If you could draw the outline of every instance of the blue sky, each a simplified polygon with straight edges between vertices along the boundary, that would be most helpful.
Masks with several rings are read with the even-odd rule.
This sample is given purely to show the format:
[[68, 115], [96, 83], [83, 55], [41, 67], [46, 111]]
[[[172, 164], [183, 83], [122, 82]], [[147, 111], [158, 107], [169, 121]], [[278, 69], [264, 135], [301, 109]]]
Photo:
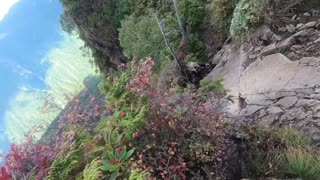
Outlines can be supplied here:
[[[44, 65], [40, 63], [50, 49], [58, 44], [59, 41], [63, 38], [59, 21], [60, 15], [62, 12], [62, 8], [58, 0], [0, 0], [0, 82], [1, 86], [0, 91], [0, 150], [6, 150], [8, 140], [6, 136], [4, 136], [5, 120], [5, 113], [7, 110], [10, 102], [22, 88], [30, 87], [38, 89], [46, 88], [43, 80], [46, 74], [48, 66]], [[13, 6], [9, 8], [12, 4]]]

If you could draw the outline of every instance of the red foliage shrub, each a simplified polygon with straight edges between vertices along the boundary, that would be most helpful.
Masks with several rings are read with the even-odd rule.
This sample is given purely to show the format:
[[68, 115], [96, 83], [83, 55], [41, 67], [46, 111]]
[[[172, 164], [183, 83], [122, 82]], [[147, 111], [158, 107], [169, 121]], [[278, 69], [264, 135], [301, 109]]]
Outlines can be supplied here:
[[194, 172], [202, 169], [204, 165], [209, 165], [212, 172], [216, 163], [220, 161], [220, 158], [227, 142], [223, 129], [224, 124], [223, 121], [222, 104], [219, 97], [213, 93], [209, 94], [205, 97], [196, 91], [189, 93], [174, 95], [165, 90], [157, 89], [149, 84], [150, 78], [152, 73], [153, 61], [149, 58], [139, 65], [132, 65], [134, 75], [129, 83], [128, 90], [149, 96], [149, 111], [147, 117], [147, 123], [146, 127], [134, 133], [135, 143], [139, 157], [138, 163], [134, 165], [152, 172], [157, 178], [168, 179], [174, 177], [178, 177], [181, 179], [185, 179]]
[[6, 168], [4, 167], [1, 168], [0, 176], [0, 180], [11, 180], [12, 179], [9, 173], [8, 173]]
[[50, 168], [52, 162], [57, 155], [57, 151], [51, 146], [46, 144], [44, 145], [38, 145], [34, 143], [32, 136], [26, 136], [26, 141], [20, 144], [11, 144], [10, 149], [8, 153], [5, 158], [5, 163], [1, 168], [5, 168], [8, 173], [12, 175], [17, 179], [20, 179], [33, 177], [37, 180], [43, 179], [47, 174]]
[[149, 57], [141, 63], [137, 65], [135, 61], [132, 61], [131, 66], [131, 70], [134, 75], [130, 81], [127, 87], [129, 91], [131, 91], [139, 93], [150, 93], [150, 88], [151, 88], [149, 83], [151, 79], [152, 74], [152, 70], [154, 66], [154, 61]]

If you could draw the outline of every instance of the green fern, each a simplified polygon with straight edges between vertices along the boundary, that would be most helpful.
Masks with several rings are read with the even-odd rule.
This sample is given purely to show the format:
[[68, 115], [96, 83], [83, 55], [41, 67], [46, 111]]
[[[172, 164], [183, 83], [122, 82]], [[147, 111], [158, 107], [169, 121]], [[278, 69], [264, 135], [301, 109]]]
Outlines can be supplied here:
[[100, 179], [98, 178], [102, 176], [102, 172], [100, 171], [100, 167], [98, 158], [97, 158], [93, 160], [90, 164], [86, 166], [85, 171], [84, 169], [83, 174], [84, 180], [95, 180]]
[[135, 170], [137, 169], [133, 170], [131, 170], [131, 173], [129, 177], [129, 180], [143, 180], [147, 179], [147, 178], [149, 175], [150, 174], [146, 171]]
[[73, 170], [75, 169], [77, 163], [81, 160], [82, 156], [82, 152], [78, 149], [74, 148], [65, 156], [67, 157], [62, 157], [61, 155], [57, 158], [54, 161], [49, 172], [49, 174], [47, 178], [48, 180], [65, 179], [71, 178], [73, 174]]

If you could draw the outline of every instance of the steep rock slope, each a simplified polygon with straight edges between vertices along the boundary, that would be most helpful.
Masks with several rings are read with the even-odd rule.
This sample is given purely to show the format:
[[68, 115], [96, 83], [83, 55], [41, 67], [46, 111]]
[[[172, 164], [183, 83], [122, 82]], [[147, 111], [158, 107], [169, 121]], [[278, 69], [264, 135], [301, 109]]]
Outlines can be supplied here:
[[266, 26], [261, 27], [254, 35], [256, 40], [260, 42], [260, 46], [253, 43], [243, 44], [237, 51], [231, 44], [225, 45], [221, 51], [213, 58], [213, 63], [217, 64], [216, 68], [210, 73], [209, 78], [214, 79], [220, 77], [224, 77], [224, 86], [234, 98], [234, 102], [229, 104], [226, 110], [231, 118], [231, 123], [235, 120], [239, 124], [244, 125], [252, 123], [261, 123], [267, 125], [286, 126], [290, 126], [301, 129], [309, 135], [317, 146], [320, 146], [320, 58], [319, 50], [320, 44], [320, 20], [313, 20], [319, 17], [311, 17], [312, 21], [303, 23], [296, 21], [296, 25], [289, 24], [282, 34], [280, 32], [274, 33]]

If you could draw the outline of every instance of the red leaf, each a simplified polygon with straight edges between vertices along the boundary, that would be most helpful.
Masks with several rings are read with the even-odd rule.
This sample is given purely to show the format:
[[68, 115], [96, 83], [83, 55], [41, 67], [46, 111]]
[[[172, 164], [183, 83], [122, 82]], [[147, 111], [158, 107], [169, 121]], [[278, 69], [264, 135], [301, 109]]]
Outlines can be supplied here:
[[123, 152], [124, 148], [122, 145], [121, 147], [117, 148], [116, 152], [117, 151], [119, 153]]
[[5, 167], [2, 167], [1, 169], [0, 180], [12, 180], [11, 176], [10, 175], [7, 171]]
[[122, 117], [126, 116], [126, 112], [120, 112], [119, 116], [120, 114], [120, 117]]

